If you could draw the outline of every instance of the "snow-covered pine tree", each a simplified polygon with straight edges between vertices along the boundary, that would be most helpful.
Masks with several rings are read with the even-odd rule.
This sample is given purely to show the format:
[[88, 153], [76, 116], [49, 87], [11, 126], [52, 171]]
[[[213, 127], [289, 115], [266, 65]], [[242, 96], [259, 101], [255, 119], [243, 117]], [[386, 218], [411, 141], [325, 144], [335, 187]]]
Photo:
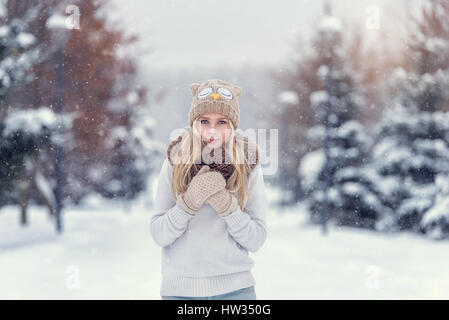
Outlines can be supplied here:
[[[139, 158], [142, 154], [148, 155], [155, 150], [148, 151], [134, 150], [133, 133], [136, 126], [140, 127], [139, 121], [148, 121], [148, 117], [138, 118], [139, 109], [150, 109], [147, 100], [147, 91], [149, 87], [139, 75], [139, 68], [135, 59], [128, 54], [127, 47], [135, 44], [137, 39], [134, 32], [125, 29], [119, 21], [112, 21], [109, 12], [115, 4], [105, 0], [41, 0], [42, 10], [33, 22], [33, 28], [38, 42], [45, 46], [46, 58], [32, 68], [35, 75], [30, 83], [16, 86], [7, 104], [20, 105], [30, 108], [42, 105], [55, 106], [59, 98], [56, 91], [57, 86], [60, 82], [57, 77], [60, 53], [58, 49], [59, 44], [54, 37], [52, 28], [47, 27], [54, 21], [64, 27], [69, 17], [65, 10], [70, 6], [76, 5], [81, 13], [80, 29], [63, 29], [68, 39], [64, 47], [63, 88], [63, 113], [75, 115], [70, 132], [66, 132], [63, 150], [63, 166], [68, 169], [62, 171], [62, 199], [78, 204], [87, 194], [95, 192], [109, 198], [132, 198], [144, 189], [149, 170], [148, 165], [142, 166], [142, 162], [149, 164], [157, 162], [157, 159]], [[56, 180], [54, 161], [47, 160], [56, 158], [54, 150], [48, 150], [42, 153], [36, 164], [47, 179]], [[20, 1], [20, 11], [27, 7], [33, 7], [37, 4], [32, 1]], [[149, 143], [153, 140], [148, 133], [140, 137]], [[12, 0], [8, 0], [9, 7], [18, 6], [19, 2]], [[29, 192], [33, 198], [34, 192]]]
[[393, 71], [389, 84], [390, 88], [391, 104], [385, 112], [377, 131], [378, 139], [373, 152], [375, 160], [373, 166], [382, 179], [380, 183], [383, 198], [394, 213], [390, 220], [390, 227], [402, 230], [406, 229], [418, 232], [425, 232], [436, 227], [433, 218], [430, 226], [429, 219], [422, 220], [427, 211], [432, 217], [435, 213], [430, 209], [440, 205], [435, 202], [439, 187], [435, 184], [437, 176], [444, 177], [449, 171], [449, 116], [447, 112], [449, 105], [449, 35], [449, 3], [444, 0], [429, 0], [423, 5], [420, 17], [416, 18], [410, 34], [410, 42], [405, 53], [407, 63], [405, 68], [398, 68]]
[[[19, 18], [11, 19], [4, 8], [0, 8], [1, 15], [0, 18], [0, 101], [5, 101], [12, 87], [20, 81], [26, 80], [26, 74], [30, 67], [34, 64], [37, 59], [38, 52], [35, 46], [35, 36], [28, 30], [30, 21], [36, 16], [36, 10], [33, 8], [29, 10]], [[4, 104], [0, 104], [1, 108], [0, 119], [5, 119], [8, 110]]]
[[[80, 30], [74, 30], [65, 54], [67, 69], [66, 79], [67, 87], [65, 91], [66, 101], [65, 109], [80, 114], [75, 120], [73, 148], [66, 153], [66, 160], [71, 169], [67, 174], [66, 196], [76, 203], [90, 193], [95, 192], [107, 198], [119, 198], [132, 199], [145, 189], [149, 170], [149, 166], [142, 166], [142, 162], [150, 163], [157, 159], [139, 158], [140, 152], [133, 149], [133, 131], [136, 124], [135, 120], [140, 108], [149, 108], [146, 100], [148, 87], [139, 76], [139, 69], [135, 59], [127, 53], [127, 47], [134, 44], [137, 39], [136, 35], [111, 19], [107, 11], [113, 3], [103, 0], [65, 1], [66, 4], [76, 4], [82, 14]], [[143, 139], [152, 139], [148, 133]]]
[[[0, 18], [0, 137], [0, 207], [12, 200], [14, 185], [23, 169], [23, 161], [27, 153], [31, 151], [26, 148], [27, 142], [22, 139], [15, 138], [5, 133], [5, 120], [8, 114], [8, 110], [4, 101], [7, 97], [13, 84], [22, 78], [26, 69], [19, 61], [21, 56], [25, 57], [28, 54], [27, 47], [34, 42], [34, 36], [26, 31], [26, 26], [22, 20], [13, 20], [8, 22], [7, 17], [4, 13]], [[4, 12], [3, 7], [0, 12]], [[29, 62], [29, 58], [24, 60]]]
[[[6, 101], [14, 86], [29, 81], [30, 77], [29, 69], [39, 60], [39, 48], [34, 36], [30, 31], [30, 22], [37, 16], [39, 5], [22, 12], [21, 18], [8, 16], [8, 10], [0, 10], [3, 14], [0, 18], [0, 206], [10, 203], [20, 202], [20, 189], [23, 185], [19, 183], [26, 169], [27, 160], [42, 149], [52, 144], [51, 140], [56, 129], [56, 117], [49, 108], [41, 108], [33, 112], [23, 112], [12, 106], [8, 105]], [[22, 215], [22, 223], [26, 223], [26, 216]]]
[[433, 238], [438, 239], [449, 239], [449, 175], [445, 174], [440, 174], [436, 177], [435, 181], [438, 191], [435, 198], [435, 201], [431, 208], [426, 211], [421, 221], [421, 225], [424, 230], [427, 234]]
[[307, 202], [311, 216], [311, 221], [317, 223], [321, 222], [323, 210], [325, 203], [325, 191], [327, 188], [327, 214], [326, 219], [330, 219], [338, 225], [347, 225], [374, 229], [377, 221], [384, 212], [386, 208], [380, 200], [371, 174], [362, 166], [369, 160], [371, 140], [362, 124], [358, 121], [358, 117], [368, 107], [360, 83], [361, 75], [351, 68], [348, 62], [349, 58], [343, 49], [343, 40], [344, 31], [342, 22], [334, 16], [327, 14], [321, 19], [314, 42], [315, 51], [322, 63], [317, 70], [320, 81], [321, 90], [317, 90], [310, 95], [311, 104], [315, 112], [317, 125], [309, 129], [309, 136], [320, 143], [317, 148], [303, 157], [299, 170], [302, 180], [302, 185], [307, 195]]

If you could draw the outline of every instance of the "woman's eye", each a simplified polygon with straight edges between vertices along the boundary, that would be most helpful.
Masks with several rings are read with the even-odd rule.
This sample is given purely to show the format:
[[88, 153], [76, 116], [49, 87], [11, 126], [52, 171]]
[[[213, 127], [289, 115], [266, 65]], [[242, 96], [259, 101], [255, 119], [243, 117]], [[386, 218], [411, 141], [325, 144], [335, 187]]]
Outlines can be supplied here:
[[200, 91], [200, 92], [197, 97], [198, 99], [202, 99], [210, 95], [212, 92], [213, 91], [211, 87], [207, 87]]
[[226, 124], [226, 121], [222, 120], [218, 122], [220, 123], [218, 124]]
[[228, 89], [220, 87], [217, 91], [220, 95], [226, 99], [230, 100], [233, 97], [231, 92]]
[[205, 119], [201, 120], [201, 124], [207, 124], [207, 120], [203, 120]]

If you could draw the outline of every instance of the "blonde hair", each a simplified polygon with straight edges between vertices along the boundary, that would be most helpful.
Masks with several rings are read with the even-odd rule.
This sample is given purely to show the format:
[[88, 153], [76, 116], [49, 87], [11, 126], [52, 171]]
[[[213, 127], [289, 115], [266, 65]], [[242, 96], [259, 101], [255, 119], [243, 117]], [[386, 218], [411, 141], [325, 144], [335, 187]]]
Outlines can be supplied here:
[[[193, 122], [191, 129], [184, 134], [180, 143], [179, 149], [173, 155], [173, 164], [171, 190], [172, 196], [176, 199], [178, 194], [184, 193], [187, 189], [189, 183], [193, 177], [191, 175], [191, 169], [194, 164], [200, 157], [204, 149], [205, 144], [202, 140], [197, 128], [197, 118]], [[227, 121], [230, 125], [230, 136], [224, 144], [228, 155], [232, 162], [234, 169], [231, 175], [227, 180], [226, 189], [235, 195], [242, 210], [245, 204], [248, 187], [249, 165], [248, 159], [245, 157], [243, 143], [237, 136], [232, 121]], [[228, 163], [228, 159], [225, 159], [225, 163]]]

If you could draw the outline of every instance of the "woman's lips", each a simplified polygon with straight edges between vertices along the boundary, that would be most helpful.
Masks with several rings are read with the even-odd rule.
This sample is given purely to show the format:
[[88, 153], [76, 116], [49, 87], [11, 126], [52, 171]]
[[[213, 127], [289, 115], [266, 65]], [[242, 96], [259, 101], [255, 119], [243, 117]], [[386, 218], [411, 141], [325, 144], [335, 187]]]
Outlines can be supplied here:
[[207, 143], [212, 143], [219, 140], [218, 138], [210, 137], [207, 141]]

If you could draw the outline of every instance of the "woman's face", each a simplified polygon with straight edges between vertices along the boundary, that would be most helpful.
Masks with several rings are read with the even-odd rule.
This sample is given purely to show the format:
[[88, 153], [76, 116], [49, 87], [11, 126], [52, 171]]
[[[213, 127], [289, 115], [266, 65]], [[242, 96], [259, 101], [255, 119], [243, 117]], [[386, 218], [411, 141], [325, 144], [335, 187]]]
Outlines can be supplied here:
[[231, 133], [231, 127], [229, 121], [229, 119], [222, 114], [216, 113], [206, 113], [201, 115], [198, 119], [198, 131], [200, 132], [201, 138], [210, 148], [215, 148], [224, 144], [228, 139]]

